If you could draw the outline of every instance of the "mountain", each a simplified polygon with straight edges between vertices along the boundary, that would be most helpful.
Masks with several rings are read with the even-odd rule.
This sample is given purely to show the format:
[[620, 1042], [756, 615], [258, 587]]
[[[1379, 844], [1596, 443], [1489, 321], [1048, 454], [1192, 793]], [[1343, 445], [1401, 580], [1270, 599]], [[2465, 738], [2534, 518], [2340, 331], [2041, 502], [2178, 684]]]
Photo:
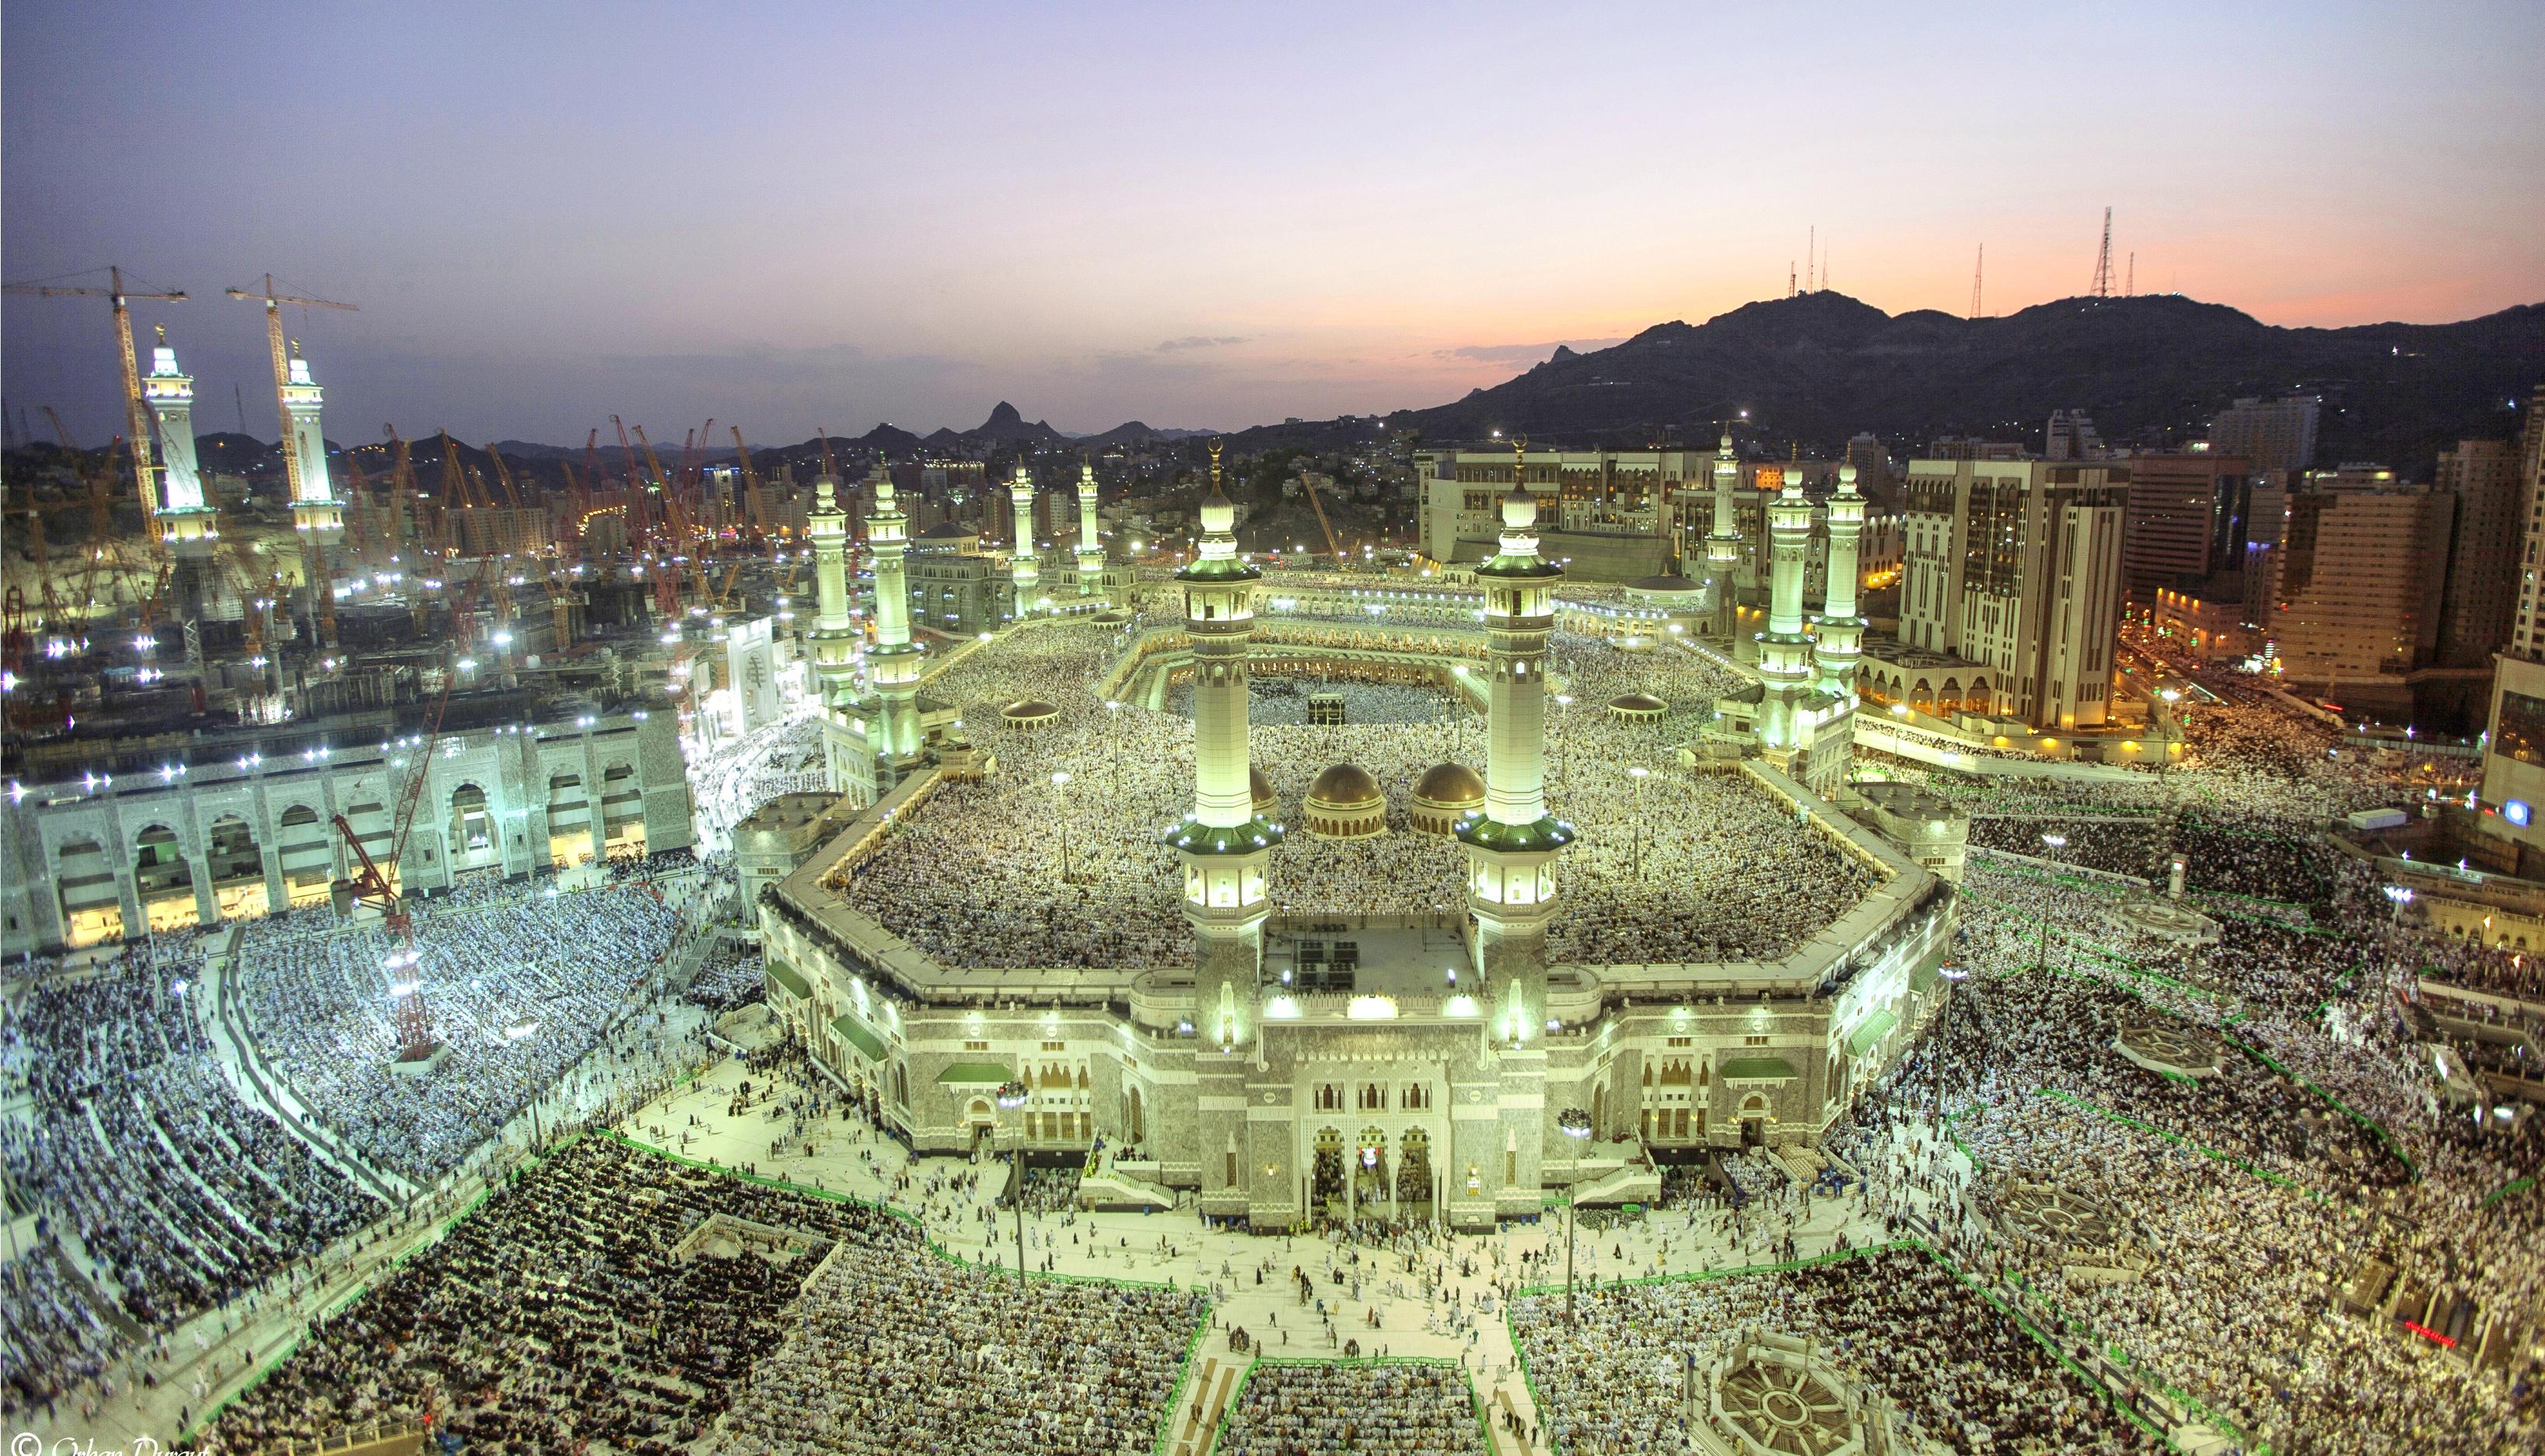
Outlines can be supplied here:
[[539, 460], [570, 459], [579, 462], [584, 451], [579, 447], [558, 446], [512, 440], [490, 442], [484, 448], [501, 453], [508, 459], [534, 459]]
[[898, 458], [907, 458], [917, 452], [921, 443], [920, 438], [910, 432], [888, 424], [879, 424], [866, 434], [848, 444]]
[[[1745, 305], [1695, 326], [1672, 320], [1601, 351], [1558, 354], [1514, 378], [1440, 407], [1390, 414], [1384, 424], [1437, 442], [1483, 439], [1494, 429], [1566, 445], [1643, 445], [1665, 426], [1697, 443], [1744, 409], [1764, 440], [1797, 439], [1827, 447], [1861, 430], [1922, 445], [1932, 436], [1970, 434], [2034, 443], [2052, 409], [2084, 408], [2106, 439], [2121, 444], [2148, 430], [2191, 439], [2235, 397], [2304, 391], [2325, 396], [2318, 460], [2377, 459], [2412, 471], [2462, 437], [2503, 437], [2518, 427], [2510, 402], [2545, 379], [2545, 303], [2446, 325], [2376, 324], [2337, 329], [2270, 327], [2235, 309], [2175, 295], [2059, 299], [2001, 318], [1967, 319], [1928, 309], [1895, 315], [1831, 290]], [[1240, 449], [1367, 439], [1368, 424], [1338, 421], [1249, 430], [1231, 441]]]
[[283, 469], [279, 443], [266, 443], [236, 432], [212, 432], [197, 436], [196, 443], [198, 464], [204, 471], [245, 476]]
[[963, 434], [975, 443], [1033, 443], [1064, 444], [1069, 439], [1044, 422], [1025, 422], [1014, 404], [1002, 400], [982, 426]]

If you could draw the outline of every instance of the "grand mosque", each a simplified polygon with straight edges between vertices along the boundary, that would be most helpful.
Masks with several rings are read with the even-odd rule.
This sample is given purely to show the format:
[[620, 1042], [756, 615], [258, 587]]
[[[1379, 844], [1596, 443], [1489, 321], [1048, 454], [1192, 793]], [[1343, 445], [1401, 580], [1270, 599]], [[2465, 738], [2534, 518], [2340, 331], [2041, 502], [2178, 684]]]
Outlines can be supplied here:
[[812, 519], [820, 597], [808, 654], [823, 696], [829, 775], [861, 808], [755, 881], [753, 836], [737, 839], [763, 933], [771, 1002], [834, 1076], [923, 1151], [1108, 1152], [1084, 1183], [1090, 1203], [1135, 1206], [1192, 1195], [1205, 1215], [1268, 1230], [1372, 1215], [1486, 1227], [1556, 1201], [1630, 1203], [1657, 1195], [1665, 1162], [1747, 1145], [1806, 1167], [1822, 1134], [1908, 1044], [1937, 1004], [1955, 925], [1959, 818], [1907, 786], [1847, 783], [1857, 637], [1853, 472], [1828, 506], [1828, 611], [1804, 618], [1806, 503], [1797, 471], [1771, 505], [1771, 588], [1755, 669], [1700, 640], [1733, 541], [1726, 442], [1714, 554], [1697, 580], [1580, 587], [1541, 552], [1530, 494], [1504, 497], [1498, 554], [1429, 581], [1266, 571], [1242, 557], [1215, 465], [1191, 560], [1153, 584], [1104, 560], [1084, 483], [1078, 550], [1009, 560], [1016, 620], [960, 644], [913, 639], [904, 521], [887, 475], [870, 481], [871, 639], [855, 623], [847, 520], [827, 479]]

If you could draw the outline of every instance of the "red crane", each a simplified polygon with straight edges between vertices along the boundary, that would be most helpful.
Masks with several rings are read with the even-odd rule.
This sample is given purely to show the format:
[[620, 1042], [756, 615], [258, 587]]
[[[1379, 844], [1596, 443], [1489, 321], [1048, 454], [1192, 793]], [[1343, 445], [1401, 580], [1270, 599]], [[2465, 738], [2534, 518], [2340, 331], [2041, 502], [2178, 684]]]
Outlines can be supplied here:
[[[419, 970], [420, 957], [405, 901], [341, 812], [332, 817], [333, 826], [347, 847], [360, 870], [339, 891], [340, 914], [358, 902], [374, 904], [381, 912], [383, 927], [395, 943], [383, 966], [395, 1008], [401, 1061], [420, 1059], [434, 1046]], [[430, 770], [452, 686], [458, 674], [455, 669], [448, 672], [431, 708], [420, 746], [415, 750], [392, 821], [388, 856], [392, 864], [399, 862], [415, 822], [415, 811]], [[457, 584], [452, 603], [454, 621], [464, 609], [474, 582]]]

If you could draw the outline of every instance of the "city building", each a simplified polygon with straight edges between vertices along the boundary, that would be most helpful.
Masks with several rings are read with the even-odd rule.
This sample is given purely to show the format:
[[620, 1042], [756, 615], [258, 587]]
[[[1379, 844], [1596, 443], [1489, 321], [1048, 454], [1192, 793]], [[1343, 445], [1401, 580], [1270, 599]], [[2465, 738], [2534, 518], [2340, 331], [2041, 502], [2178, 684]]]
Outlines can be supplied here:
[[2518, 596], [2518, 560], [2522, 529], [2516, 443], [2507, 441], [2470, 440], [2439, 455], [2432, 488], [2453, 503], [2442, 583], [2436, 663], [2445, 668], [2489, 668], [2494, 655], [2510, 642]]
[[2133, 455], [2128, 462], [2130, 489], [2123, 540], [2123, 567], [2129, 600], [2143, 607], [2152, 605], [2159, 588], [2181, 588], [2207, 582], [2218, 573], [2242, 571], [2254, 478], [2249, 463], [2241, 457], [2200, 450], [2180, 453]]
[[[1495, 553], [1501, 498], [1512, 489], [1516, 472], [1543, 513], [1541, 535], [1549, 557], [1564, 561], [1574, 577], [1590, 581], [1625, 582], [1670, 571], [1686, 550], [1681, 537], [1688, 528], [1673, 506], [1684, 494], [1701, 495], [1708, 486], [1715, 457], [1698, 450], [1585, 451], [1529, 450], [1518, 466], [1510, 449], [1418, 451], [1413, 459], [1420, 490], [1420, 541], [1423, 554], [1444, 564], [1474, 565]], [[1701, 539], [1704, 522], [1693, 527]]]
[[[2436, 646], [2439, 603], [2453, 501], [2422, 486], [2392, 482], [2392, 472], [2359, 471], [2337, 478], [2328, 471], [2291, 497], [2270, 629], [2283, 679], [2337, 698], [2345, 680], [2355, 690], [2377, 687], [2379, 678], [2400, 679], [2429, 662]], [[2364, 484], [2382, 473], [2384, 484]]]
[[1956, 459], [1912, 459], [1905, 494], [1905, 545], [1898, 636], [1866, 642], [1867, 678], [1895, 686], [1940, 666], [1920, 656], [1929, 653], [1983, 672], [1953, 672], [1955, 711], [2019, 720], [2043, 732], [2098, 728], [2114, 720], [2114, 660], [2122, 588], [2122, 548], [2131, 478], [2127, 462]]
[[2484, 747], [2480, 827], [2514, 848], [2519, 875], [2537, 876], [2545, 865], [2545, 603], [2540, 603], [2540, 571], [2545, 561], [2545, 384], [2532, 394], [2522, 434], [2516, 444], [2514, 486], [2523, 532], [2518, 562], [2517, 608], [2507, 648], [2498, 656]]
[[2246, 459], [2256, 471], [2268, 473], [2284, 483], [2313, 464], [2322, 403], [2320, 395], [2291, 395], [2268, 401], [2256, 397], [2240, 398], [2212, 419], [2207, 441], [2212, 451]]

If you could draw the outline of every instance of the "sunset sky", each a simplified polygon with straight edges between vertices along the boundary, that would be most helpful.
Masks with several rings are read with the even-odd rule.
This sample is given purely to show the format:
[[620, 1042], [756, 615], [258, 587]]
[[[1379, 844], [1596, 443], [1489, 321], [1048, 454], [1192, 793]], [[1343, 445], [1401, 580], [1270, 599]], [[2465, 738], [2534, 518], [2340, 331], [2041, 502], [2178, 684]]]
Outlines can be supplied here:
[[[196, 299], [148, 306], [198, 378], [202, 430], [275, 425], [258, 316], [219, 291], [270, 271], [293, 289], [362, 306], [289, 319], [329, 390], [328, 435], [349, 444], [400, 430], [577, 444], [614, 411], [669, 440], [711, 415], [771, 444], [870, 427], [973, 426], [1003, 397], [1064, 429], [1220, 427], [1440, 403], [1544, 357], [1782, 293], [1816, 224], [1840, 289], [1887, 309], [1968, 309], [1975, 247], [1985, 242], [1991, 313], [2086, 290], [2105, 204], [2141, 291], [2177, 290], [2291, 326], [2459, 319], [2545, 298], [2545, 5], [2312, 4], [1929, 7], [993, 7], [109, 4], [15, 0], [0, 21], [0, 250], [13, 283], [117, 263]], [[121, 429], [104, 304], [9, 297], [0, 324], [9, 411], [54, 404], [87, 445]]]

